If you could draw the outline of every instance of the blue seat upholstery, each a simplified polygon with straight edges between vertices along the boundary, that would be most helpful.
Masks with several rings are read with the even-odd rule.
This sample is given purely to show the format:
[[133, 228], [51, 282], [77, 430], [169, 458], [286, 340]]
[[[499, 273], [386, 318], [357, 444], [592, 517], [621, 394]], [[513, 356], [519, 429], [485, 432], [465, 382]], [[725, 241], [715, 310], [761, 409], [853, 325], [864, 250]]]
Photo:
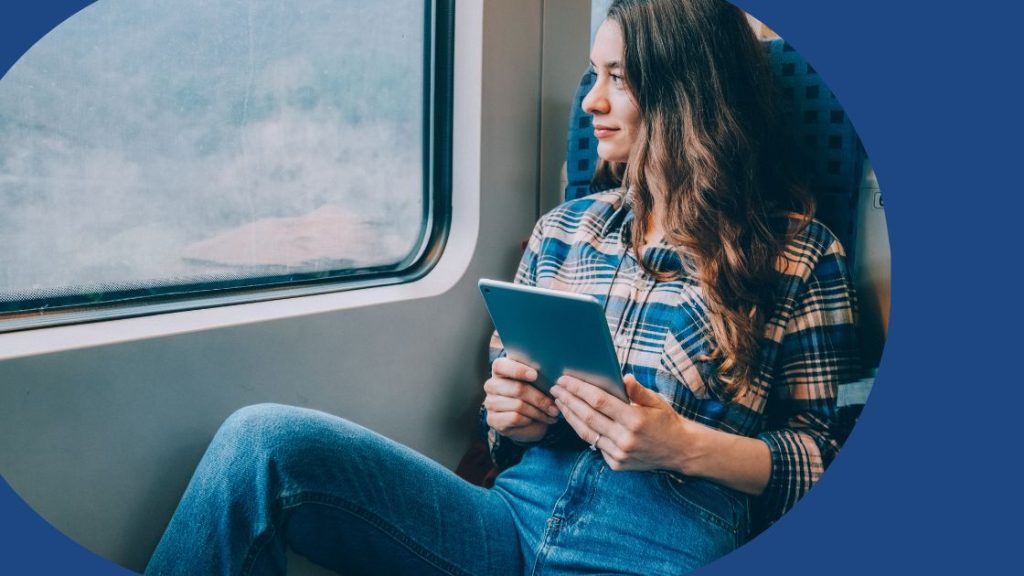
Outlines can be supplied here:
[[811, 65], [780, 38], [765, 43], [770, 65], [797, 128], [798, 142], [804, 149], [806, 164], [809, 170], [809, 183], [818, 205], [817, 218], [827, 225], [839, 238], [851, 258], [855, 243], [857, 204], [864, 157], [863, 147], [845, 111]]
[[597, 140], [593, 133], [592, 124], [592, 116], [582, 111], [582, 101], [593, 86], [594, 76], [589, 70], [582, 77], [574, 97], [568, 128], [566, 167], [567, 185], [565, 191], [565, 200], [578, 198], [596, 191], [591, 188], [591, 181], [594, 174], [597, 158]]

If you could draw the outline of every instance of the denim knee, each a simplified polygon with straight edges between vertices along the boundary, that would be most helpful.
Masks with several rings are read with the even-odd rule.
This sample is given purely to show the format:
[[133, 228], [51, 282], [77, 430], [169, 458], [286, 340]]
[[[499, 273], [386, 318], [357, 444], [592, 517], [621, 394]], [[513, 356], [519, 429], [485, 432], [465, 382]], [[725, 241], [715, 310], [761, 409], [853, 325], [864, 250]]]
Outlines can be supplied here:
[[287, 452], [298, 443], [302, 442], [303, 421], [309, 418], [309, 411], [289, 406], [267, 403], [243, 407], [230, 415], [219, 428], [210, 445], [208, 452], [218, 463], [220, 467], [236, 468], [240, 466], [245, 467], [268, 459], [275, 460], [287, 460]]
[[271, 403], [261, 403], [240, 408], [227, 417], [218, 431], [218, 435], [251, 435], [262, 431], [267, 428], [271, 429], [279, 427], [289, 420], [300, 417], [298, 413], [302, 410], [295, 407]]
[[213, 442], [227, 444], [251, 444], [258, 441], [272, 440], [274, 435], [289, 427], [288, 421], [296, 418], [293, 407], [278, 404], [264, 403], [244, 407], [237, 410], [224, 421], [218, 430]]
[[270, 403], [264, 403], [241, 408], [228, 417], [218, 431], [211, 445], [211, 449], [220, 453], [220, 458], [249, 463], [272, 461], [280, 465], [296, 464], [330, 454], [334, 457], [351, 452], [360, 452], [363, 446], [373, 435], [366, 429], [350, 421], [310, 409]]

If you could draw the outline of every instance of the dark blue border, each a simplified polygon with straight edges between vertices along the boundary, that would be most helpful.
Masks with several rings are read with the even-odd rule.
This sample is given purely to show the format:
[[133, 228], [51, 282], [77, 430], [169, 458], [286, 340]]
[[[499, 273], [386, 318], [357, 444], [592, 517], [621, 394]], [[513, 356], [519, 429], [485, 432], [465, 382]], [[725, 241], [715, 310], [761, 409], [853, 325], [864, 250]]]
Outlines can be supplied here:
[[[843, 452], [815, 490], [779, 524], [736, 553], [702, 570], [700, 574], [974, 574], [1002, 573], [1019, 566], [1020, 477], [1010, 472], [1020, 459], [1020, 399], [1018, 283], [1008, 281], [1021, 260], [1017, 244], [1021, 181], [1021, 109], [1024, 98], [1020, 91], [1021, 11], [989, 0], [966, 3], [908, 3], [877, 0], [835, 1], [737, 0], [738, 4], [774, 27], [822, 74], [853, 120], [874, 163], [885, 198], [893, 255], [893, 306], [889, 342], [872, 397]], [[90, 554], [52, 529], [0, 482], [0, 574], [121, 574], [126, 572]], [[0, 8], [0, 71], [4, 71], [44, 32], [88, 2], [83, 0], [52, 0]]]

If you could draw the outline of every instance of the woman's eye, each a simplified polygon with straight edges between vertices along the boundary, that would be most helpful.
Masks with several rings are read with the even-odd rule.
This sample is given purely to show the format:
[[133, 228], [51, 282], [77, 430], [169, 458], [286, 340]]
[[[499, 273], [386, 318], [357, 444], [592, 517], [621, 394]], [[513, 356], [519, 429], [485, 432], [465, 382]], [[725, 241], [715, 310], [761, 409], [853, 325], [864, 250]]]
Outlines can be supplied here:
[[623, 81], [623, 76], [619, 75], [611, 74], [610, 76], [614, 84], [619, 85], [621, 85]]

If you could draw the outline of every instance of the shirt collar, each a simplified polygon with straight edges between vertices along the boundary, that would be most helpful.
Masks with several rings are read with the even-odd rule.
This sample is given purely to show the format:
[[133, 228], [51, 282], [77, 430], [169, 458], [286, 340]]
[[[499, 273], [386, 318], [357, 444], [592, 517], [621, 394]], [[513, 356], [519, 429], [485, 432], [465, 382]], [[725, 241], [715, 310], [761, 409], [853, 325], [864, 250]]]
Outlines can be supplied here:
[[[633, 208], [633, 190], [620, 190], [621, 198], [619, 205], [606, 221], [602, 231], [602, 236], [607, 237], [613, 230], [618, 229], [624, 253], [631, 253], [633, 248], [632, 225], [635, 215]], [[679, 275], [683, 272], [684, 265], [679, 249], [671, 245], [663, 238], [657, 245], [649, 247], [643, 253], [644, 262], [655, 272]]]

